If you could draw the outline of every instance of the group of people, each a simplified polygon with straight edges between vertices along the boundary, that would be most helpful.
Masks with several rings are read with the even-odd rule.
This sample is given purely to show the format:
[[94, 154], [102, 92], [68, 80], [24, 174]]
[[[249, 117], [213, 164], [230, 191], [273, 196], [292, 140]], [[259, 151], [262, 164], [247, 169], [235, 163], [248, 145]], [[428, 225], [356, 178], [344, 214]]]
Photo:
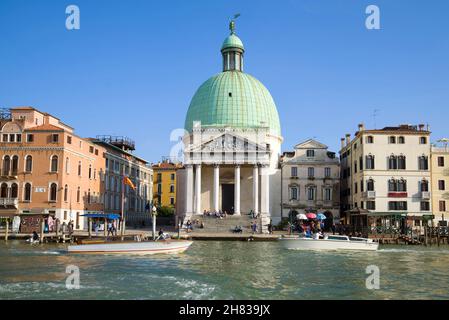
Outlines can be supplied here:
[[220, 211], [213, 211], [205, 210], [203, 211], [203, 215], [204, 217], [208, 216], [215, 217], [221, 219], [226, 218], [228, 214], [226, 210], [224, 211], [218, 210]]
[[186, 231], [189, 232], [193, 231], [193, 225], [195, 224], [197, 228], [203, 229], [204, 227], [204, 222], [197, 219], [192, 223], [193, 222], [189, 219], [186, 223]]

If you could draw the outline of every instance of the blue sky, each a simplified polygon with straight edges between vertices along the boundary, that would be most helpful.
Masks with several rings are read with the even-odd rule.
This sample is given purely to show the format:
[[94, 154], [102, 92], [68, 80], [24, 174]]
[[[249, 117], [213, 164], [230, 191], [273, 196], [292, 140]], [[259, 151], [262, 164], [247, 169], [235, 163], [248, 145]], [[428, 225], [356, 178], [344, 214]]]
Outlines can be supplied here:
[[[30, 105], [55, 115], [74, 127], [80, 136], [91, 137], [101, 134], [126, 135], [136, 140], [139, 155], [154, 162], [167, 155], [174, 143], [169, 140], [171, 130], [183, 127], [185, 115], [191, 99], [197, 88], [211, 76], [221, 71], [220, 45], [227, 35], [229, 17], [238, 12], [237, 33], [246, 46], [245, 71], [262, 81], [271, 92], [278, 108], [284, 140], [283, 150], [290, 150], [298, 142], [313, 137], [329, 145], [333, 151], [338, 151], [340, 136], [356, 131], [358, 122], [364, 122], [368, 128], [374, 127], [373, 110], [378, 108], [377, 127], [407, 123], [430, 123], [434, 140], [449, 136], [448, 118], [449, 114], [449, 0], [387, 0], [292, 0], [288, 1], [234, 0], [194, 1], [94, 0], [52, 1], [0, 0], [0, 107]], [[81, 30], [69, 31], [65, 28], [65, 8], [72, 3], [78, 5], [81, 12]], [[366, 30], [365, 25], [365, 8], [372, 3], [379, 6], [381, 14], [381, 30]]]

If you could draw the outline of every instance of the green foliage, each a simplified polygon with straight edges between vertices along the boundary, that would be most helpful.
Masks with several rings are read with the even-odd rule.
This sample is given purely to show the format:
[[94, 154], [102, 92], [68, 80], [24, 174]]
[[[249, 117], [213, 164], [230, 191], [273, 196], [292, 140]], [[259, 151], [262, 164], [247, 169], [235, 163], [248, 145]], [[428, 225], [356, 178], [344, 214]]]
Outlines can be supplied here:
[[173, 216], [175, 212], [174, 208], [166, 206], [160, 206], [162, 207], [157, 207], [157, 216], [162, 217], [169, 217]]

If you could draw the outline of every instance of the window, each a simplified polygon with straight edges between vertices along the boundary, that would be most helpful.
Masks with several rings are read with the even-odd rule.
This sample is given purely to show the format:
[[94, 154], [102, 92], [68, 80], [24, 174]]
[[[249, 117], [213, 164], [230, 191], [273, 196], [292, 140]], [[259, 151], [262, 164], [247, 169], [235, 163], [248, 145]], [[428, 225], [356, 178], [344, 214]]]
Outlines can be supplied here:
[[331, 168], [329, 167], [327, 167], [324, 169], [325, 175], [326, 178], [330, 178], [331, 176]]
[[374, 191], [374, 181], [373, 179], [369, 179], [368, 181], [367, 179], [367, 191]]
[[54, 155], [53, 155], [51, 159], [51, 172], [56, 173], [54, 172], [58, 172], [58, 156]]
[[67, 142], [68, 144], [72, 144], [72, 137], [71, 136], [67, 136]]
[[407, 210], [407, 202], [405, 201], [392, 201], [388, 203], [389, 210], [394, 211], [403, 210]]
[[363, 192], [364, 192], [364, 185], [363, 180], [360, 180], [360, 191]]
[[32, 134], [27, 134], [27, 142], [30, 143], [30, 142], [34, 142], [34, 135]]
[[94, 153], [94, 147], [93, 146], [89, 146], [89, 151], [90, 153]]
[[9, 142], [15, 142], [15, 134], [10, 134], [9, 137]]
[[99, 153], [98, 149], [95, 149], [95, 155], [99, 156], [98, 155]]
[[354, 161], [354, 173], [357, 173], [357, 161]]
[[366, 204], [366, 209], [369, 210], [376, 210], [376, 202], [374, 201], [367, 201]]
[[402, 136], [401, 135], [398, 139], [398, 143], [401, 144], [405, 144], [405, 138]]
[[444, 191], [445, 189], [445, 180], [439, 180], [438, 183], [439, 190]]
[[31, 184], [29, 183], [25, 183], [24, 192], [24, 201], [28, 201], [27, 202], [31, 201]]
[[291, 167], [291, 176], [293, 177], [297, 177], [297, 167]]
[[441, 212], [445, 212], [446, 210], [446, 201], [444, 200], [440, 200], [439, 203], [439, 211]]
[[81, 176], [82, 172], [82, 166], [81, 161], [79, 161], [78, 166], [78, 176]]
[[77, 202], [79, 203], [81, 199], [81, 194], [80, 187], [78, 187], [77, 190]]
[[4, 176], [8, 176], [10, 171], [11, 162], [11, 158], [7, 155], [3, 157], [3, 166], [2, 171]]
[[357, 194], [358, 192], [358, 184], [356, 181], [354, 184], [354, 194]]
[[18, 172], [18, 163], [19, 159], [17, 155], [16, 155], [12, 157], [12, 170], [11, 174], [14, 176], [16, 176]]
[[59, 140], [59, 134], [52, 134], [51, 137], [51, 142], [53, 143], [57, 143]]
[[68, 200], [68, 185], [65, 185], [64, 190], [64, 201], [67, 202]]
[[92, 179], [92, 167], [93, 166], [89, 165], [88, 174], [89, 179]]
[[427, 138], [425, 137], [420, 137], [420, 141], [419, 139], [420, 143], [421, 144], [427, 144]]
[[295, 186], [290, 188], [290, 200], [298, 200], [298, 188]]
[[389, 143], [392, 144], [396, 144], [396, 137], [392, 136], [390, 136], [389, 139]]
[[426, 201], [421, 201], [420, 206], [420, 210], [423, 211], [429, 211], [430, 209], [430, 202]]
[[388, 160], [388, 169], [390, 170], [394, 170], [398, 169], [398, 161], [396, 156], [392, 155], [391, 155]]
[[309, 178], [313, 178], [314, 176], [314, 169], [313, 167], [309, 167], [308, 170], [308, 176]]
[[362, 172], [363, 169], [363, 158], [361, 155], [359, 158], [359, 167]]
[[375, 159], [374, 155], [370, 155], [366, 156], [366, 169], [369, 170], [374, 170], [375, 168]]
[[314, 200], [315, 200], [316, 189], [315, 186], [311, 186], [307, 187], [307, 200], [311, 201]]
[[2, 137], [2, 142], [8, 142], [8, 134], [3, 134]]
[[175, 191], [175, 187], [172, 183], [172, 185], [170, 185], [170, 193], [174, 193]]
[[407, 184], [406, 180], [402, 179], [398, 180], [392, 179], [388, 181], [388, 191], [391, 192], [406, 192], [407, 190]]
[[0, 198], [7, 198], [8, 194], [8, 185], [6, 183], [2, 183], [1, 185]]
[[315, 151], [313, 150], [308, 150], [306, 151], [307, 157], [314, 157], [315, 155]]
[[172, 197], [170, 197], [170, 205], [173, 205], [171, 206], [175, 205], [175, 199]]
[[400, 180], [398, 180], [397, 185], [397, 191], [400, 192], [406, 192], [407, 190], [407, 184], [406, 180], [402, 179]]
[[11, 186], [11, 195], [10, 197], [15, 199], [18, 198], [18, 184], [14, 183]]
[[66, 169], [66, 173], [69, 174], [70, 172], [70, 162], [69, 157], [66, 157], [66, 164], [65, 162]]
[[57, 185], [56, 183], [52, 183], [50, 186], [50, 199], [48, 199], [52, 202], [56, 202], [57, 196]]
[[22, 140], [22, 135], [20, 134], [16, 134], [16, 140], [19, 144]]
[[444, 157], [438, 157], [438, 166], [440, 167], [444, 167], [444, 162], [445, 164], [444, 160]]
[[173, 172], [170, 177], [171, 177], [171, 181], [174, 181], [175, 179], [175, 175]]
[[162, 192], [162, 185], [160, 182], [157, 186], [158, 194], [161, 194]]
[[406, 157], [402, 155], [398, 157], [398, 169], [401, 170], [405, 170], [406, 168]]
[[375, 143], [374, 142], [374, 137], [372, 136], [368, 136], [366, 140], [366, 143], [371, 144]]
[[332, 199], [332, 189], [330, 188], [325, 188], [324, 191], [324, 200], [327, 201], [331, 201]]
[[428, 192], [429, 190], [429, 185], [428, 181], [424, 180], [422, 180], [420, 184], [420, 191], [423, 192]]
[[29, 155], [27, 157], [26, 155], [25, 162], [25, 172], [29, 172], [28, 173], [32, 172], [32, 157], [33, 156]]
[[428, 157], [426, 156], [420, 156], [418, 160], [419, 162], [419, 170], [428, 170]]

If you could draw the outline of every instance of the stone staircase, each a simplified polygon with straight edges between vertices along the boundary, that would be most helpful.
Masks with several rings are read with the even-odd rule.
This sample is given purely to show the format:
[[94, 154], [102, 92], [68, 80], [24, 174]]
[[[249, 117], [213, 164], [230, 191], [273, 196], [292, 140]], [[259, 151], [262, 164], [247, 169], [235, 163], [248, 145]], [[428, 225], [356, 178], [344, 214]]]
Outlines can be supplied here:
[[[242, 234], [251, 234], [251, 223], [256, 220], [258, 226], [257, 229], [257, 233], [260, 233], [261, 229], [260, 230], [261, 219], [260, 217], [256, 219], [252, 218], [251, 215], [243, 214], [239, 216], [228, 215], [226, 218], [219, 219], [221, 218], [199, 215], [194, 215], [190, 218], [193, 224], [193, 231], [196, 233], [232, 233], [232, 230], [237, 226], [241, 226], [242, 230]], [[199, 228], [201, 221], [204, 223], [204, 228]], [[194, 223], [198, 220], [199, 224]]]

